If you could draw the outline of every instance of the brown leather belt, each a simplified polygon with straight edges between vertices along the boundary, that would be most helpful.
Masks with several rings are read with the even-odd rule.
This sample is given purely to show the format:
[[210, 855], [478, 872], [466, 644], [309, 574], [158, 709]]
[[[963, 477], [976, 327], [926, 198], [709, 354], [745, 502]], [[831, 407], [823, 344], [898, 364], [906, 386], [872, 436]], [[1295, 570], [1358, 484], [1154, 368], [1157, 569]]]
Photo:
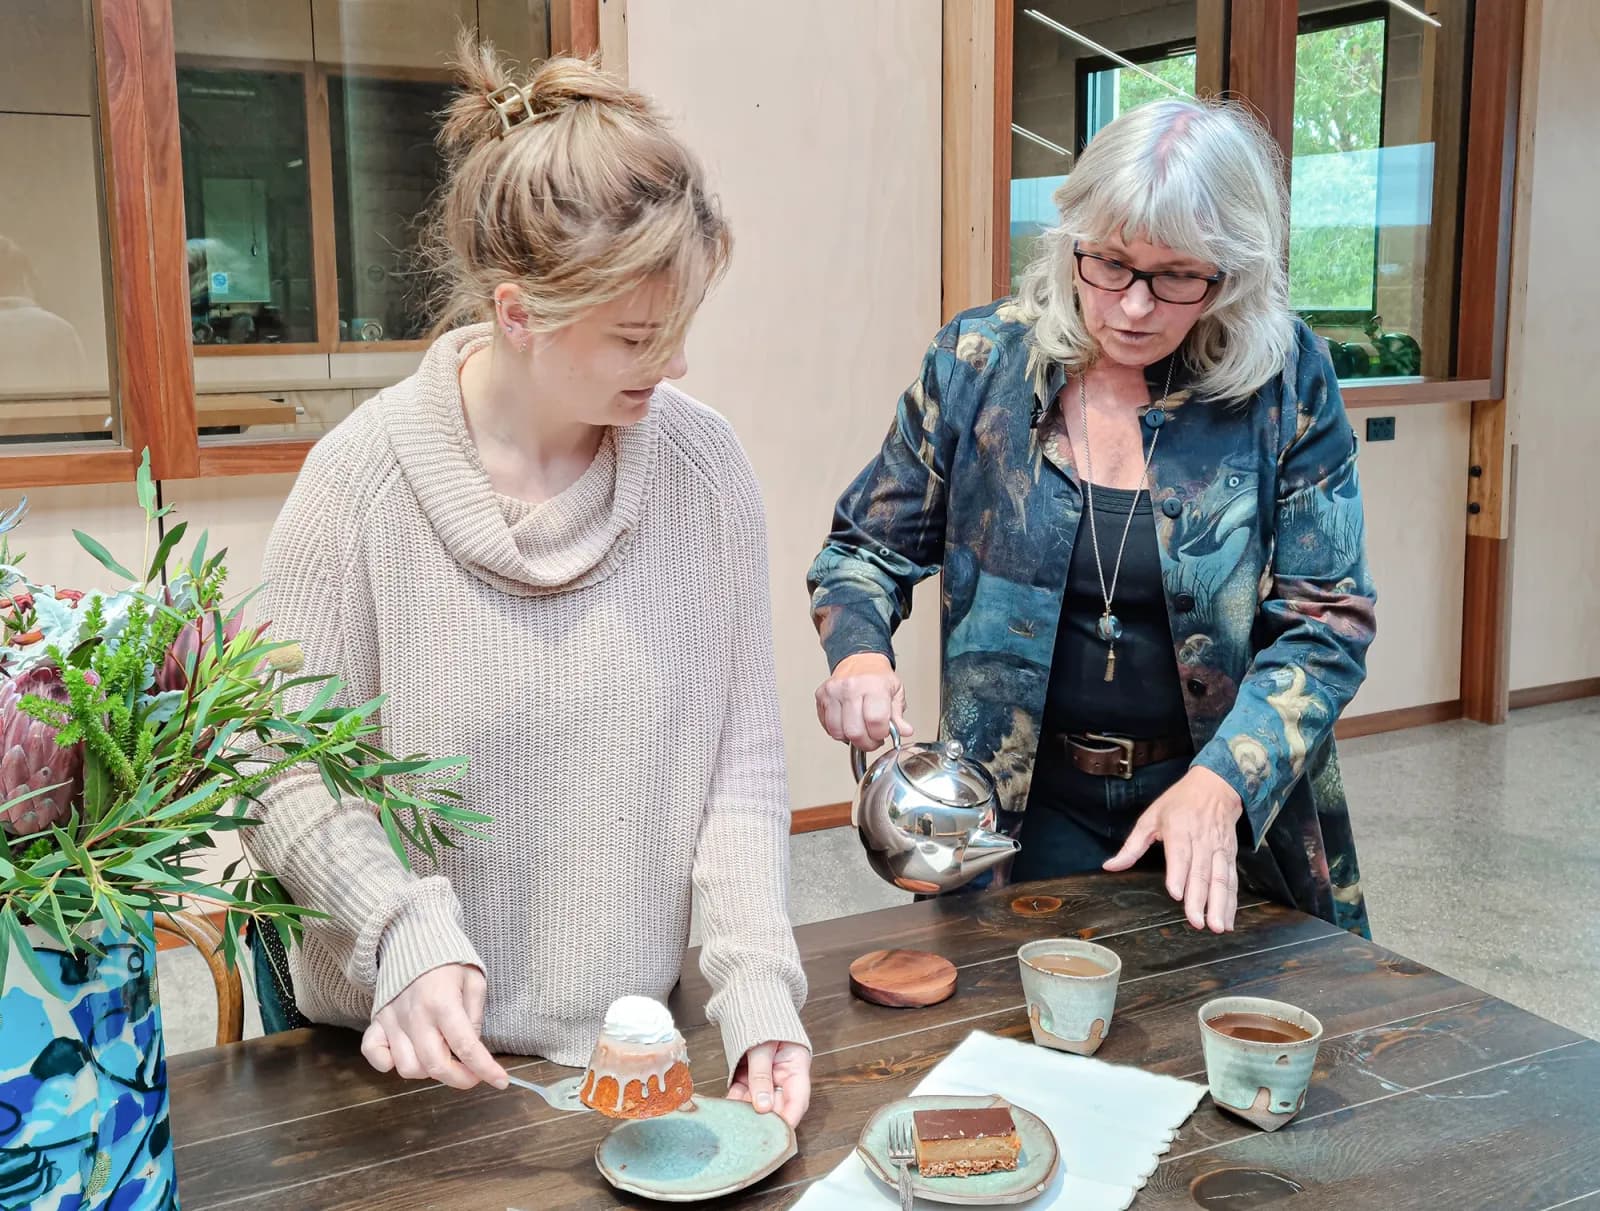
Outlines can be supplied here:
[[1193, 753], [1191, 738], [1184, 736], [1139, 740], [1088, 733], [1080, 735], [1058, 735], [1057, 739], [1069, 759], [1078, 770], [1093, 776], [1131, 779], [1136, 769]]

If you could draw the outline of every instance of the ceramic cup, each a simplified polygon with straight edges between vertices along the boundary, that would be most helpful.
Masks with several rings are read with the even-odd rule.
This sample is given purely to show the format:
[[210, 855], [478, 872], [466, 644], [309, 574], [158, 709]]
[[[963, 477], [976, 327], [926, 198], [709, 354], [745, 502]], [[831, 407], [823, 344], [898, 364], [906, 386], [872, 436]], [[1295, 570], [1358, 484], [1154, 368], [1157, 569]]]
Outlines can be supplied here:
[[[1039, 1045], [1082, 1055], [1093, 1055], [1109, 1032], [1122, 964], [1116, 953], [1101, 945], [1075, 939], [1046, 939], [1028, 943], [1019, 948], [1018, 957], [1034, 1042]], [[1077, 975], [1047, 970], [1039, 964], [1051, 957], [1084, 959], [1106, 970], [1101, 974]]]
[[[1302, 1107], [1323, 1032], [1322, 1024], [1312, 1014], [1287, 1003], [1252, 997], [1224, 997], [1208, 1002], [1198, 1011], [1210, 1093], [1218, 1106], [1271, 1133], [1293, 1119]], [[1302, 1041], [1270, 1042], [1236, 1038], [1214, 1029], [1209, 1023], [1226, 1013], [1260, 1014], [1308, 1031], [1310, 1037]]]

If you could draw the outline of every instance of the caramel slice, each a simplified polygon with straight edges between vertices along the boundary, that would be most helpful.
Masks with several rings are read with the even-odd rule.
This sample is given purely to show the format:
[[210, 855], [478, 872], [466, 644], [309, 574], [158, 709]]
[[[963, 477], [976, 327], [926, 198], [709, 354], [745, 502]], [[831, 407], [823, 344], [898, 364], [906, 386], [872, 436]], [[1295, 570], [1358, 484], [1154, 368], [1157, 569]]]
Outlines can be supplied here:
[[921, 1110], [913, 1112], [918, 1170], [924, 1177], [964, 1177], [1017, 1169], [1021, 1144], [1009, 1107]]

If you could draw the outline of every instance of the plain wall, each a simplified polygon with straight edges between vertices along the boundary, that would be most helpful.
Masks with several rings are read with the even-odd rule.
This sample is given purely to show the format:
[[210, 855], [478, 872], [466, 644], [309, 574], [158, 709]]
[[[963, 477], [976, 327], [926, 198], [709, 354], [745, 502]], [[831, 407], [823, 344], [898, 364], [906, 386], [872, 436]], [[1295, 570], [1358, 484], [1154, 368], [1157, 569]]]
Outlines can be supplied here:
[[1507, 393], [1518, 457], [1514, 512], [1510, 672], [1512, 690], [1600, 677], [1600, 611], [1595, 604], [1600, 582], [1600, 515], [1592, 505], [1594, 470], [1600, 463], [1600, 406], [1595, 388], [1594, 329], [1600, 321], [1600, 299], [1586, 286], [1600, 276], [1600, 250], [1592, 236], [1594, 200], [1600, 193], [1600, 160], [1595, 155], [1594, 116], [1600, 112], [1600, 6], [1588, 0], [1534, 0], [1528, 34], [1538, 48], [1524, 82], [1525, 136], [1519, 165], [1517, 265], [1507, 364]]
[[[816, 721], [812, 693], [828, 671], [810, 621], [804, 574], [828, 530], [834, 499], [884, 439], [899, 395], [914, 378], [939, 321], [941, 6], [922, 0], [818, 0], [629, 0], [629, 81], [656, 98], [707, 163], [735, 233], [734, 266], [699, 317], [689, 343], [690, 371], [683, 387], [730, 418], [756, 466], [769, 514], [776, 651], [793, 800], [799, 806], [844, 800], [853, 789], [844, 748], [824, 735]], [[929, 735], [937, 725], [937, 595], [929, 583], [897, 645], [915, 724]]]

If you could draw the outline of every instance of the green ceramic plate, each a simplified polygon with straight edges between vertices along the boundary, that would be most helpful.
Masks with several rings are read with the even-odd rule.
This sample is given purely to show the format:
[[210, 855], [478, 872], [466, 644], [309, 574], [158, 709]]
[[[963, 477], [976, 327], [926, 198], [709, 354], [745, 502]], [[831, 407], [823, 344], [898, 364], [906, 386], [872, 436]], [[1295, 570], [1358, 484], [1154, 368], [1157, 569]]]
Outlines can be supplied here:
[[758, 1114], [748, 1103], [695, 1096], [688, 1107], [660, 1117], [620, 1122], [597, 1147], [596, 1164], [607, 1181], [617, 1188], [663, 1201], [686, 1202], [708, 1199], [741, 1190], [769, 1175], [797, 1153], [795, 1134], [776, 1113]]
[[[913, 1189], [917, 1197], [941, 1203], [983, 1206], [1019, 1204], [1042, 1194], [1055, 1176], [1059, 1163], [1057, 1144], [1050, 1129], [1039, 1118], [1022, 1107], [1010, 1105], [1021, 1143], [1018, 1170], [967, 1177], [922, 1177], [912, 1165]], [[880, 1108], [866, 1124], [856, 1148], [869, 1171], [892, 1187], [897, 1185], [895, 1168], [888, 1159], [889, 1123], [895, 1118], [921, 1109], [986, 1108], [1003, 1100], [995, 1097], [949, 1096], [930, 1095], [904, 1098]]]

